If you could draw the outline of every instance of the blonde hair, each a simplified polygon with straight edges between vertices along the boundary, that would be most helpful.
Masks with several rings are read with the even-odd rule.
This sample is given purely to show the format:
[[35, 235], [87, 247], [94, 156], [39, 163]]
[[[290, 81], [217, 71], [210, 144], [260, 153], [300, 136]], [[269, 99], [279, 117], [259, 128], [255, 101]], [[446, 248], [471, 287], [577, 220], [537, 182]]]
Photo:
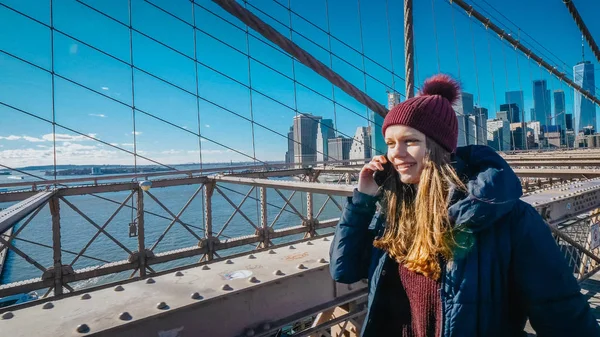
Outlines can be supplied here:
[[383, 206], [387, 223], [383, 237], [374, 241], [374, 246], [384, 250], [399, 263], [404, 265], [408, 269], [436, 280], [440, 278], [441, 272], [441, 257], [448, 261], [452, 256], [452, 250], [455, 244], [448, 215], [448, 210], [450, 187], [454, 186], [464, 190], [464, 186], [450, 162], [450, 153], [428, 138], [426, 143], [427, 147], [427, 153], [424, 160], [424, 165], [418, 186], [402, 184], [398, 175], [394, 174], [384, 184], [384, 191]]

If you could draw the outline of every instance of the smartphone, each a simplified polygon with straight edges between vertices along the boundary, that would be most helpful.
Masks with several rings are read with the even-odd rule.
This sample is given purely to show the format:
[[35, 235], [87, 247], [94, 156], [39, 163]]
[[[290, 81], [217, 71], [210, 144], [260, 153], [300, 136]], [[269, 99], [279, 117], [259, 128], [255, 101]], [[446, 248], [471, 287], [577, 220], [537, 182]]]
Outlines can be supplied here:
[[390, 176], [390, 175], [395, 173], [393, 166], [389, 160], [388, 159], [384, 165], [383, 163], [383, 171], [376, 171], [374, 174], [374, 179], [376, 183], [378, 186], [382, 186]]

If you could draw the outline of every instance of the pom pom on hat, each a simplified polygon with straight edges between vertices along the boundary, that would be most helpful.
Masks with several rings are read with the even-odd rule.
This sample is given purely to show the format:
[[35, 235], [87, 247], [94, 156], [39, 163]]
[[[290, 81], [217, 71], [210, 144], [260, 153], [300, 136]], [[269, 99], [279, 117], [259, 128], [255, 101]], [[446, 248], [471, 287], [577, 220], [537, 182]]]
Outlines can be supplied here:
[[433, 140], [449, 152], [454, 152], [457, 146], [458, 134], [458, 121], [452, 105], [457, 101], [460, 96], [460, 87], [459, 83], [448, 75], [438, 74], [427, 79], [424, 83], [418, 95], [402, 102], [389, 111], [384, 120], [382, 131], [384, 135], [387, 128], [392, 125], [404, 125], [415, 129], [423, 133], [429, 138]]
[[424, 83], [419, 93], [420, 96], [427, 95], [437, 95], [441, 96], [445, 98], [449, 101], [451, 105], [455, 103], [459, 97], [460, 93], [460, 86], [458, 82], [449, 76], [444, 74], [438, 74], [427, 79]]

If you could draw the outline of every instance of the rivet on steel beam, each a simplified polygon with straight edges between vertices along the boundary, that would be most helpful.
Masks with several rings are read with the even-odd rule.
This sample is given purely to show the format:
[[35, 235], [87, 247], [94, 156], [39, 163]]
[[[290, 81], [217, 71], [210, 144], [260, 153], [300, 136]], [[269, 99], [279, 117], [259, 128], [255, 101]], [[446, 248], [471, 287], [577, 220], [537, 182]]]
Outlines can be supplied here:
[[132, 319], [132, 316], [127, 312], [123, 312], [119, 315], [119, 319], [121, 320], [128, 321]]
[[87, 294], [83, 294], [80, 298], [83, 300], [86, 300], [91, 299], [91, 295], [86, 293]]
[[325, 237], [324, 236], [323, 241], [330, 241], [329, 238]]
[[42, 309], [52, 309], [54, 306], [52, 302], [49, 302], [45, 303], [42, 307]]
[[281, 270], [276, 270], [274, 273], [274, 275], [280, 276], [285, 275]]
[[307, 267], [306, 267], [302, 264], [300, 264], [296, 267], [299, 269], [307, 269]]
[[275, 254], [277, 253], [273, 250], [271, 250], [270, 249], [269, 254]]
[[14, 315], [11, 311], [3, 313], [1, 317], [5, 320], [10, 319], [14, 317]]
[[86, 333], [90, 331], [90, 329], [87, 324], [81, 324], [77, 326], [76, 331], [80, 333]]
[[175, 274], [175, 276], [182, 277], [180, 276], [184, 276], [184, 275], [181, 271], [177, 271]]
[[221, 288], [222, 290], [229, 291], [233, 290], [234, 289], [227, 284], [224, 284]]
[[192, 293], [190, 297], [191, 297], [191, 299], [199, 300], [203, 298], [198, 292], [193, 292], [195, 293]]
[[290, 244], [289, 249], [297, 249], [292, 245], [291, 246]]
[[205, 266], [202, 266], [201, 270], [210, 270], [210, 267], [207, 265], [203, 265]]
[[352, 284], [348, 284], [347, 287], [348, 290], [353, 290], [353, 288]]
[[164, 309], [168, 308], [167, 304], [164, 302], [159, 302], [156, 306], [157, 309]]
[[308, 240], [307, 245], [315, 245], [310, 241], [309, 242]]
[[119, 285], [115, 287], [114, 290], [115, 291], [122, 291], [125, 289], [120, 285]]
[[248, 329], [250, 330], [247, 330], [245, 335], [248, 337], [251, 337], [255, 335], [255, 333], [253, 329]]
[[256, 257], [252, 254], [251, 254], [247, 257], [250, 259], [256, 259]]
[[258, 283], [260, 282], [257, 278], [253, 276], [253, 278], [252, 276], [249, 280], [250, 283]]
[[226, 261], [226, 264], [233, 264], [233, 261], [229, 259]]
[[264, 323], [263, 326], [263, 330], [269, 330], [271, 327], [272, 326], [268, 323]]
[[148, 278], [146, 281], [147, 284], [154, 284], [155, 282], [156, 281], [152, 278]]
[[321, 258], [317, 261], [320, 263], [326, 263], [327, 261], [323, 258]]

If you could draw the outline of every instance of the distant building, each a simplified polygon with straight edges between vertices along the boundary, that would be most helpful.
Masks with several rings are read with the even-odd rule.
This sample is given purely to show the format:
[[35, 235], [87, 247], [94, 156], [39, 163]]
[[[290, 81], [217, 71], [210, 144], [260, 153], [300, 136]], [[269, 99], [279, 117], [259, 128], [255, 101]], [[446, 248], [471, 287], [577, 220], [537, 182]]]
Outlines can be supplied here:
[[469, 115], [473, 113], [474, 105], [474, 103], [473, 94], [466, 92], [462, 92], [455, 106], [456, 110], [456, 112], [460, 115]]
[[371, 141], [370, 128], [366, 127], [358, 127], [356, 131], [355, 135], [353, 139], [350, 151], [350, 160], [362, 160], [372, 157], [371, 152]]
[[497, 118], [493, 119], [487, 120], [487, 145], [493, 148], [498, 151], [506, 151], [510, 150], [510, 125], [507, 120]]
[[501, 104], [500, 106], [500, 110], [501, 112], [505, 112], [507, 113], [507, 117], [510, 123], [516, 123], [520, 122], [520, 116], [521, 112], [517, 104], [515, 103], [511, 103], [509, 104]]
[[288, 146], [288, 150], [286, 151], [285, 158], [285, 162], [288, 164], [294, 163], [294, 133], [293, 126], [291, 126], [288, 133], [287, 134]]
[[540, 144], [540, 138], [542, 127], [541, 123], [538, 121], [532, 121], [527, 123], [528, 134], [530, 132], [533, 136], [534, 142], [538, 144]]
[[512, 150], [523, 150], [528, 148], [526, 143], [527, 137], [527, 132], [526, 128], [525, 123], [517, 123], [510, 123], [510, 142]]
[[[576, 133], [581, 132], [585, 126], [591, 126], [596, 128], [596, 111], [595, 104], [586, 98], [578, 91], [574, 89], [574, 101], [573, 118], [575, 119], [574, 124], [574, 129]], [[593, 64], [588, 61], [582, 61], [574, 66], [573, 69], [574, 82], [582, 87], [582, 89], [588, 91], [592, 96], [595, 95], [595, 77]]]
[[565, 117], [566, 130], [573, 130], [573, 123], [572, 119], [573, 115], [571, 114], [565, 114], [566, 119]]
[[315, 162], [317, 158], [317, 133], [319, 122], [321, 121], [322, 117], [310, 115], [311, 114], [300, 114], [294, 117], [293, 129], [294, 137], [294, 163], [299, 164], [311, 164]]
[[332, 119], [322, 119], [317, 128], [317, 151], [316, 155], [317, 157], [317, 161], [321, 162], [331, 160], [336, 160], [337, 158], [333, 157], [329, 157], [328, 152], [328, 139], [335, 137], [335, 131]]
[[[335, 158], [339, 160], [350, 160], [350, 150], [352, 145], [353, 139], [349, 138], [341, 137], [336, 137], [328, 140], [328, 148], [330, 157]], [[335, 163], [335, 160], [330, 162]]]
[[480, 107], [474, 107], [473, 114], [479, 118], [477, 126], [477, 144], [482, 145], [487, 145], [487, 129], [488, 111], [486, 108]]
[[542, 125], [546, 125], [550, 124], [551, 114], [551, 109], [550, 92], [547, 88], [547, 80], [533, 80], [533, 93], [534, 107], [535, 117], [532, 121], [539, 121]]
[[508, 112], [509, 111], [500, 111], [496, 113], [496, 118], [504, 120], [508, 122], [509, 121]]
[[523, 91], [509, 91], [505, 92], [505, 103], [508, 104], [516, 104], [519, 109], [519, 110], [522, 114], [525, 110], [524, 105], [524, 98]]
[[554, 125], [560, 125], [563, 131], [566, 127], [566, 122], [565, 99], [565, 95], [564, 91], [560, 90], [556, 90], [553, 92], [554, 100]]
[[375, 150], [376, 154], [387, 154], [387, 148], [384, 137], [382, 133], [382, 126], [385, 118], [374, 112], [371, 112], [371, 121], [369, 122], [369, 126], [371, 130], [371, 144]]

